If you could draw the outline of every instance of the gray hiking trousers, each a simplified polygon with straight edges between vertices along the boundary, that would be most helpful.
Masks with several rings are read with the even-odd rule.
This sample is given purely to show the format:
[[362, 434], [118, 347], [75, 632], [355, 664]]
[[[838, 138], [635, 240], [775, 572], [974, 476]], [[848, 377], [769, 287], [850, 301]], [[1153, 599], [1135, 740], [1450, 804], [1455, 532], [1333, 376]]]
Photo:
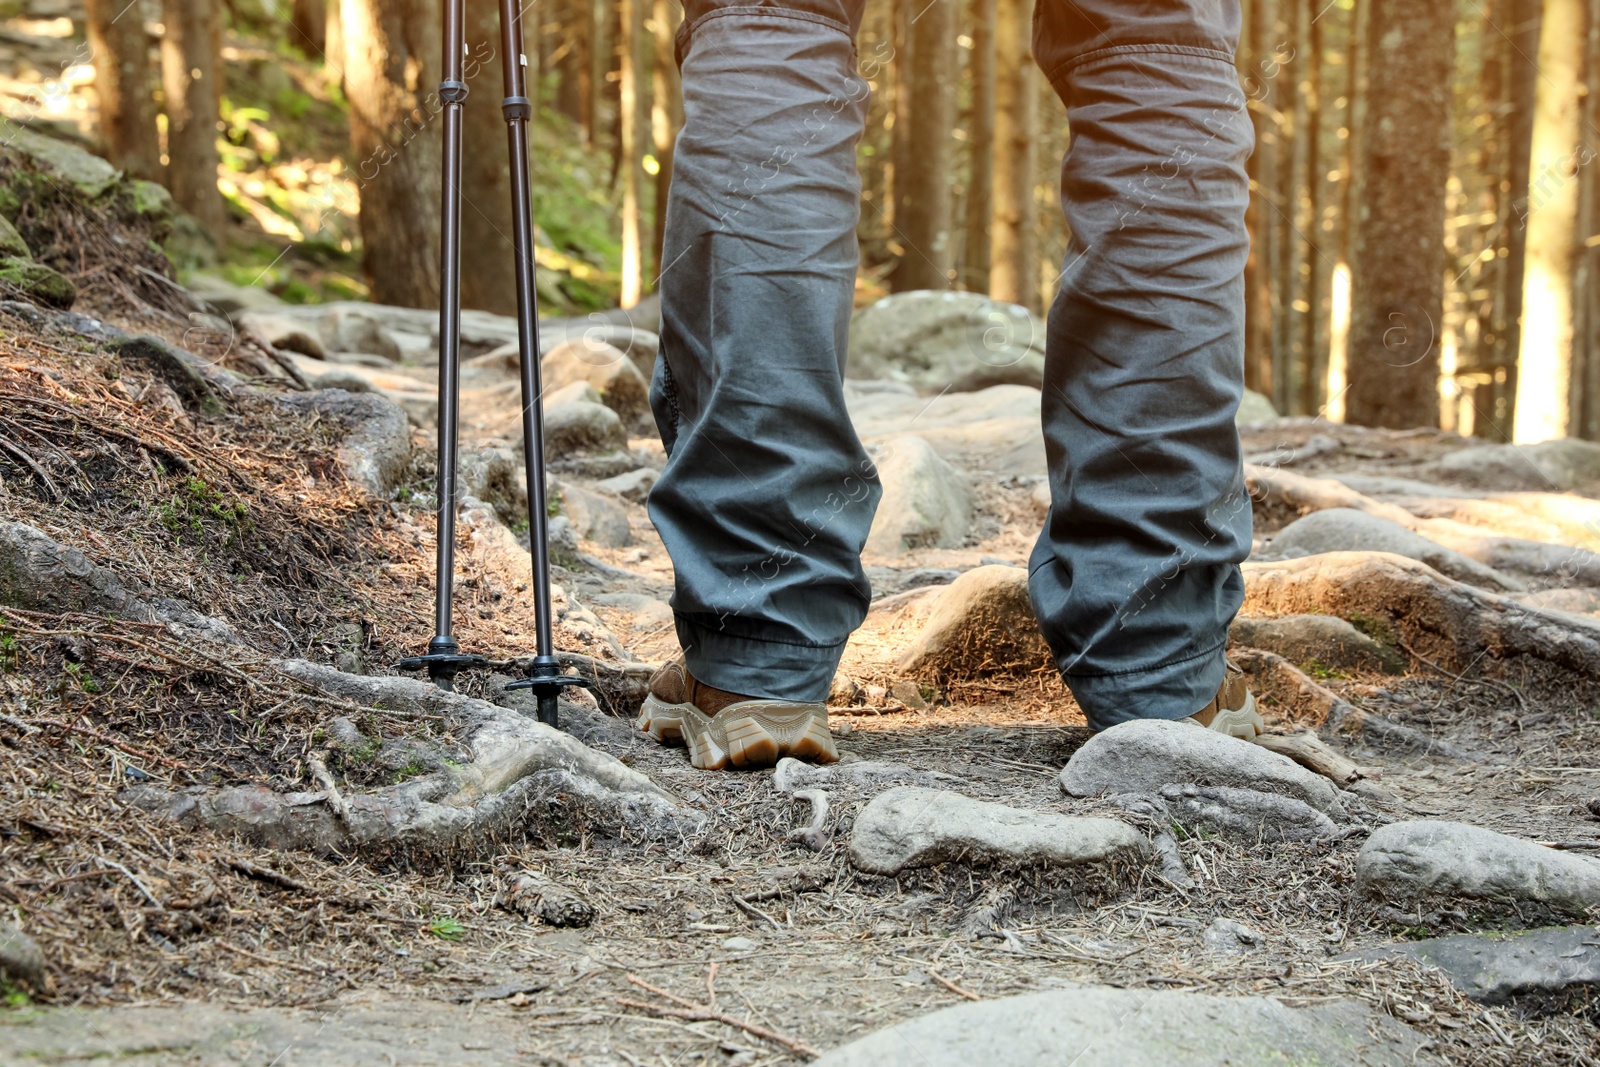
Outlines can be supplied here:
[[[1034, 57], [1068, 108], [1072, 140], [1062, 168], [1062, 203], [1072, 238], [1049, 319], [1042, 413], [1053, 505], [1028, 567], [1034, 611], [1065, 680], [1096, 730], [1132, 718], [1184, 718], [1210, 702], [1223, 678], [1226, 631], [1244, 595], [1238, 566], [1251, 548], [1251, 519], [1233, 418], [1242, 394], [1246, 173], [1252, 133], [1232, 60], [1239, 29], [1239, 0], [1039, 0], [1034, 16]], [[874, 469], [850, 422], [841, 389], [856, 267], [859, 188], [855, 156], [868, 101], [853, 44], [864, 0], [777, 0], [764, 4], [689, 0], [678, 42], [686, 120], [676, 148], [660, 281], [664, 330], [650, 398], [669, 456], [648, 507], [676, 568], [675, 621], [691, 672], [710, 686], [753, 696], [824, 700], [847, 638], [865, 617], [871, 593], [859, 560], [881, 492]]]

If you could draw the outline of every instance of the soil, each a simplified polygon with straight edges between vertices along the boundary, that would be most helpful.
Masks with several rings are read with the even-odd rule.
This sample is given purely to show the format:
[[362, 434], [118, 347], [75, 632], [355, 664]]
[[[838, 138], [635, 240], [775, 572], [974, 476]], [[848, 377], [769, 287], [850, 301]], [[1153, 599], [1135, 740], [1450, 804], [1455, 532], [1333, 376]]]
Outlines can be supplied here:
[[[0, 608], [0, 677], [10, 718], [43, 727], [28, 736], [0, 721], [0, 897], [48, 955], [52, 987], [14, 1000], [0, 1027], [65, 1016], [92, 1031], [100, 1009], [144, 1005], [275, 1010], [356, 1042], [396, 1028], [395, 1014], [438, 1022], [437, 1062], [471, 1061], [473, 1031], [510, 1040], [518, 1063], [782, 1063], [957, 1001], [1083, 983], [1281, 997], [1292, 1004], [1355, 996], [1424, 1031], [1450, 1063], [1595, 1063], [1600, 1009], [1585, 993], [1554, 1014], [1476, 1005], [1413, 964], [1341, 962], [1339, 956], [1401, 938], [1519, 923], [1516, 916], [1440, 911], [1404, 915], [1353, 898], [1353, 860], [1365, 827], [1403, 816], [1460, 819], [1533, 839], [1600, 849], [1588, 802], [1600, 793], [1595, 708], [1561, 680], [1508, 676], [1505, 664], [1413, 665], [1407, 675], [1323, 677], [1333, 691], [1475, 756], [1449, 759], [1345, 745], [1370, 776], [1351, 834], [1315, 844], [1251, 844], [1193, 835], [1179, 845], [1198, 886], [1180, 891], [1149, 870], [1109, 884], [1045, 872], [942, 869], [887, 880], [854, 873], [844, 856], [850, 823], [867, 796], [831, 788], [830, 844], [818, 854], [787, 838], [811, 810], [773, 789], [771, 772], [703, 774], [619, 720], [570, 706], [593, 746], [616, 755], [710, 817], [704, 834], [672, 845], [583, 834], [568, 840], [508, 840], [480, 856], [380, 860], [277, 852], [205, 831], [177, 833], [117, 802], [124, 784], [264, 784], [281, 791], [310, 788], [306, 758], [321, 742], [331, 710], [272, 680], [264, 658], [288, 654], [384, 671], [431, 630], [432, 522], [426, 434], [403, 502], [372, 504], [341, 481], [328, 428], [286, 418], [264, 398], [209, 414], [171, 401], [155, 372], [0, 317], [5, 432], [40, 468], [0, 456], [0, 519], [32, 523], [138, 584], [152, 585], [230, 622], [254, 649], [223, 664], [152, 626]], [[891, 698], [834, 709], [834, 733], [845, 752], [957, 775], [968, 794], [1031, 809], [1086, 813], [1103, 805], [1063, 797], [1054, 775], [1088, 735], [1069, 693], [1043, 673], [956, 685], [916, 711]], [[604, 565], [556, 575], [640, 659], [658, 661], [676, 650], [659, 617], [594, 601], [596, 593], [670, 594], [670, 565], [640, 505], [627, 505], [635, 546], [583, 550]], [[971, 544], [868, 561], [881, 600], [920, 581], [913, 572], [1024, 560], [1038, 519], [1028, 483], [987, 484]], [[532, 610], [513, 577], [491, 574], [464, 548], [459, 615], [463, 644], [497, 657], [527, 652]], [[917, 630], [916, 594], [885, 600], [853, 642], [844, 667], [863, 686], [893, 684], [895, 656]], [[541, 873], [596, 909], [589, 927], [552, 929], [506, 905], [507, 875]], [[1364, 469], [1402, 474], [1464, 441], [1441, 435], [1339, 430], [1374, 453]], [[1210, 955], [1200, 934], [1218, 916], [1259, 930], [1260, 946], [1239, 957]], [[358, 791], [408, 773], [348, 759], [331, 767], [344, 790]], [[433, 722], [366, 720], [368, 735], [453, 743]], [[706, 1006], [714, 989], [718, 1012], [774, 1033], [789, 1046], [668, 1000], [666, 993]], [[1247, 450], [1269, 450], [1300, 432], [1293, 427], [1246, 433]], [[604, 641], [566, 629], [560, 643], [604, 656]], [[1308, 719], [1292, 702], [1267, 707], [1278, 726]], [[1293, 516], [1261, 516], [1262, 534]], [[155, 1062], [191, 1062], [169, 1048]]]

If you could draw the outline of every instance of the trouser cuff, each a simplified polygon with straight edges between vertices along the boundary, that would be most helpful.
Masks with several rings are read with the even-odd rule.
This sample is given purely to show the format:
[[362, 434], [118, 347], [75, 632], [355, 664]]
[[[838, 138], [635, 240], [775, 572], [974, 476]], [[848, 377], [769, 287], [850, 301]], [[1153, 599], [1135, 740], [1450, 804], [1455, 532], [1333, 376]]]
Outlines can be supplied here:
[[751, 697], [808, 702], [825, 702], [846, 645], [818, 646], [763, 640], [704, 625], [679, 613], [675, 618], [677, 632], [687, 667], [695, 679], [718, 689]]
[[1097, 732], [1122, 722], [1138, 719], [1178, 720], [1195, 715], [1215, 697], [1225, 677], [1226, 657], [1224, 644], [1198, 655], [1145, 670], [1112, 674], [1065, 675], [1064, 680], [1083, 711], [1090, 728]]

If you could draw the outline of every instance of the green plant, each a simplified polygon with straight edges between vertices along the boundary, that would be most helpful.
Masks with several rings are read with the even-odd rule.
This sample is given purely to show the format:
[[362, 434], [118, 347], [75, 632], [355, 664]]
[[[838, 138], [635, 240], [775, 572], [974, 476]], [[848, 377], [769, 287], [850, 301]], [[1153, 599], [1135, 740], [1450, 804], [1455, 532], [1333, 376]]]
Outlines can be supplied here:
[[459, 940], [467, 933], [467, 928], [452, 917], [440, 916], [431, 920], [427, 928], [428, 933], [439, 938], [452, 941]]
[[98, 684], [88, 672], [81, 663], [70, 662], [65, 665], [65, 672], [72, 682], [81, 691], [87, 694], [94, 694], [100, 691]]

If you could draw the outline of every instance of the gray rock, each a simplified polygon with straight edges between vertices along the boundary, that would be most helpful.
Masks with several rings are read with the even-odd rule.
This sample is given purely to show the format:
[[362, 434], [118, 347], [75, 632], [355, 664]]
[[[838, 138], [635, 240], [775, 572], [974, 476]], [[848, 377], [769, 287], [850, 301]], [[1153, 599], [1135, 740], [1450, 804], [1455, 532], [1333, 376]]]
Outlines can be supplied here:
[[629, 502], [641, 504], [646, 502], [649, 492], [659, 477], [659, 472], [650, 467], [642, 467], [635, 470], [600, 481], [594, 485], [596, 489], [613, 494]]
[[751, 938], [740, 936], [734, 936], [726, 939], [721, 943], [724, 951], [741, 954], [754, 952], [759, 948], [759, 944]]
[[75, 284], [63, 274], [51, 267], [28, 259], [13, 257], [0, 257], [0, 284], [19, 291], [29, 299], [45, 307], [63, 310], [68, 309], [76, 302], [77, 292]]
[[901, 435], [881, 443], [873, 458], [884, 492], [873, 521], [866, 549], [879, 554], [896, 556], [913, 549], [933, 547], [948, 548], [961, 546], [971, 526], [974, 498], [964, 476], [941, 457], [925, 439], [914, 435]]
[[366, 353], [380, 356], [396, 363], [401, 357], [400, 349], [384, 328], [382, 318], [371, 309], [358, 305], [334, 304], [328, 306], [319, 318], [318, 325], [321, 338], [328, 348], [337, 351]]
[[1242, 425], [1258, 425], [1277, 421], [1281, 417], [1270, 400], [1263, 394], [1246, 389], [1235, 417], [1236, 424]]
[[546, 455], [553, 460], [575, 454], [589, 454], [625, 450], [627, 437], [620, 419], [614, 411], [600, 404], [584, 401], [575, 401], [552, 406], [545, 411]]
[[897, 380], [925, 390], [971, 391], [1005, 383], [1039, 386], [1043, 371], [1045, 323], [1019, 306], [992, 300], [981, 294], [947, 290], [923, 290], [894, 294], [856, 312], [850, 326], [848, 374], [854, 378]]
[[1134, 793], [1111, 796], [1111, 801], [1126, 810], [1158, 816], [1163, 823], [1175, 822], [1190, 831], [1201, 830], [1251, 842], [1264, 841], [1312, 840], [1329, 837], [1336, 832], [1337, 826], [1329, 816], [1297, 798], [1245, 788], [1187, 783], [1163, 785], [1155, 794]]
[[1338, 1000], [1295, 1009], [1267, 996], [1231, 998], [1174, 991], [1076, 986], [1044, 992], [959, 1005], [907, 1022], [898, 1022], [814, 1060], [815, 1067], [1118, 1067], [1267, 1067], [1329, 1064], [1392, 1067], [1439, 1064], [1419, 1032], [1354, 1000]]
[[285, 302], [274, 294], [260, 287], [236, 285], [221, 278], [209, 275], [195, 274], [188, 279], [187, 287], [193, 295], [216, 308], [236, 322], [241, 321], [241, 315], [246, 312], [263, 311], [285, 307]]
[[473, 497], [492, 505], [502, 520], [510, 524], [528, 522], [528, 499], [525, 468], [520, 456], [505, 448], [463, 450], [458, 459], [458, 479], [461, 495]]
[[0, 979], [36, 991], [43, 991], [46, 983], [46, 963], [42, 951], [33, 939], [14, 926], [7, 923], [0, 923]]
[[[509, 1017], [499, 1019], [477, 1005], [403, 999], [381, 994], [338, 1012], [335, 1026], [324, 1013], [282, 1008], [238, 1010], [201, 1003], [113, 1009], [49, 1008], [31, 1014], [25, 1024], [5, 1026], [5, 1063], [45, 1063], [68, 1067], [125, 1062], [168, 1065], [184, 1063], [228, 1064], [240, 1067], [364, 1067], [377, 1063], [431, 1064], [435, 1067], [499, 1067], [519, 1060], [523, 1026]], [[406, 1055], [393, 1061], [388, 1054], [400, 1048]]]
[[972, 799], [956, 792], [902, 785], [877, 796], [856, 818], [848, 852], [853, 866], [869, 873], [892, 876], [903, 870], [953, 862], [987, 866], [1073, 866], [1143, 862], [1152, 849], [1141, 833], [1119, 820], [1097, 817], [1076, 817], [1019, 809]]
[[1335, 508], [1312, 512], [1283, 529], [1271, 540], [1270, 555], [1282, 559], [1339, 551], [1389, 552], [1422, 562], [1447, 576], [1484, 588], [1500, 591], [1522, 591], [1525, 587], [1521, 582], [1441, 545], [1390, 520], [1350, 508]]
[[966, 572], [939, 593], [920, 634], [900, 660], [901, 673], [912, 677], [961, 678], [996, 672], [1032, 672], [1050, 664], [1050, 653], [1039, 630], [1029, 596], [1027, 573], [1023, 568], [1006, 566], [982, 566]]
[[296, 352], [319, 359], [326, 359], [328, 352], [315, 328], [300, 319], [278, 314], [271, 311], [251, 310], [233, 314], [234, 320], [240, 331], [254, 333], [279, 350]]
[[949, 392], [930, 398], [876, 388], [863, 388], [867, 383], [849, 382], [845, 392], [851, 419], [862, 439], [869, 443], [912, 432], [928, 441], [945, 458], [963, 470], [992, 472], [996, 476], [1042, 477], [1047, 469], [1040, 428], [1041, 390], [1026, 385], [997, 385], [971, 393]]
[[1313, 661], [1326, 667], [1399, 673], [1405, 671], [1406, 661], [1396, 650], [1359, 631], [1344, 619], [1325, 615], [1292, 615], [1275, 618], [1237, 617], [1230, 629], [1229, 644], [1273, 652], [1299, 665]]
[[602, 400], [597, 390], [587, 382], [573, 382], [556, 389], [546, 388], [542, 395], [542, 406], [546, 412], [567, 403], [582, 402], [602, 405]]
[[1455, 987], [1478, 1001], [1499, 1005], [1530, 994], [1554, 995], [1575, 987], [1600, 985], [1600, 927], [1570, 926], [1503, 934], [1466, 934], [1422, 940], [1349, 955], [1343, 958], [1365, 961], [1404, 957], [1437, 967], [1447, 975]]
[[1060, 775], [1061, 787], [1070, 795], [1082, 797], [1133, 792], [1159, 794], [1164, 786], [1189, 784], [1231, 787], [1288, 797], [1304, 803], [1338, 822], [1348, 817], [1336, 789], [1327, 779], [1301, 767], [1286, 757], [1241, 740], [1185, 722], [1154, 720], [1135, 720], [1118, 724], [1096, 735], [1075, 752]]
[[617, 593], [600, 593], [591, 595], [589, 599], [595, 604], [628, 612], [628, 625], [637, 630], [653, 631], [671, 627], [674, 622], [674, 615], [669, 603], [640, 593], [621, 592]]
[[336, 368], [307, 381], [315, 390], [341, 390], [351, 393], [370, 393], [378, 391], [370, 380], [346, 368]]
[[72, 186], [87, 199], [97, 198], [113, 186], [120, 178], [120, 172], [110, 163], [71, 143], [46, 136], [24, 126], [8, 122], [6, 138], [0, 147], [9, 153], [24, 157], [37, 169], [59, 182]]
[[377, 393], [351, 393], [339, 390], [286, 395], [277, 402], [293, 409], [316, 412], [323, 417], [337, 419], [348, 431], [339, 446], [338, 459], [349, 481], [376, 499], [386, 500], [405, 477], [410, 464], [411, 448], [410, 424], [405, 411], [391, 400]]
[[561, 491], [563, 511], [570, 519], [579, 538], [609, 548], [623, 547], [632, 543], [633, 539], [627, 512], [617, 501], [608, 496], [590, 492], [577, 486], [563, 485]]
[[1264, 944], [1265, 940], [1262, 934], [1253, 928], [1234, 920], [1218, 917], [1202, 933], [1202, 944], [1207, 952], [1216, 955], [1237, 955], [1260, 949]]
[[603, 403], [628, 421], [649, 411], [649, 382], [624, 352], [602, 341], [576, 338], [555, 345], [541, 360], [542, 377], [547, 388], [558, 388], [576, 382], [587, 382], [600, 394]]
[[1418, 820], [1390, 824], [1375, 830], [1357, 854], [1357, 889], [1365, 895], [1398, 901], [1424, 901], [1435, 898], [1480, 900], [1524, 907], [1539, 906], [1580, 919], [1600, 903], [1600, 860], [1551, 849], [1530, 841], [1462, 823]]
[[32, 253], [25, 241], [12, 223], [4, 216], [0, 214], [0, 257], [11, 257], [19, 259], [28, 260], [32, 258]]
[[1505, 444], [1470, 447], [1449, 454], [1433, 464], [1433, 472], [1439, 476], [1465, 485], [1503, 491], [1527, 490], [1564, 492], [1578, 489], [1600, 479], [1600, 444], [1570, 438], [1531, 444]]

